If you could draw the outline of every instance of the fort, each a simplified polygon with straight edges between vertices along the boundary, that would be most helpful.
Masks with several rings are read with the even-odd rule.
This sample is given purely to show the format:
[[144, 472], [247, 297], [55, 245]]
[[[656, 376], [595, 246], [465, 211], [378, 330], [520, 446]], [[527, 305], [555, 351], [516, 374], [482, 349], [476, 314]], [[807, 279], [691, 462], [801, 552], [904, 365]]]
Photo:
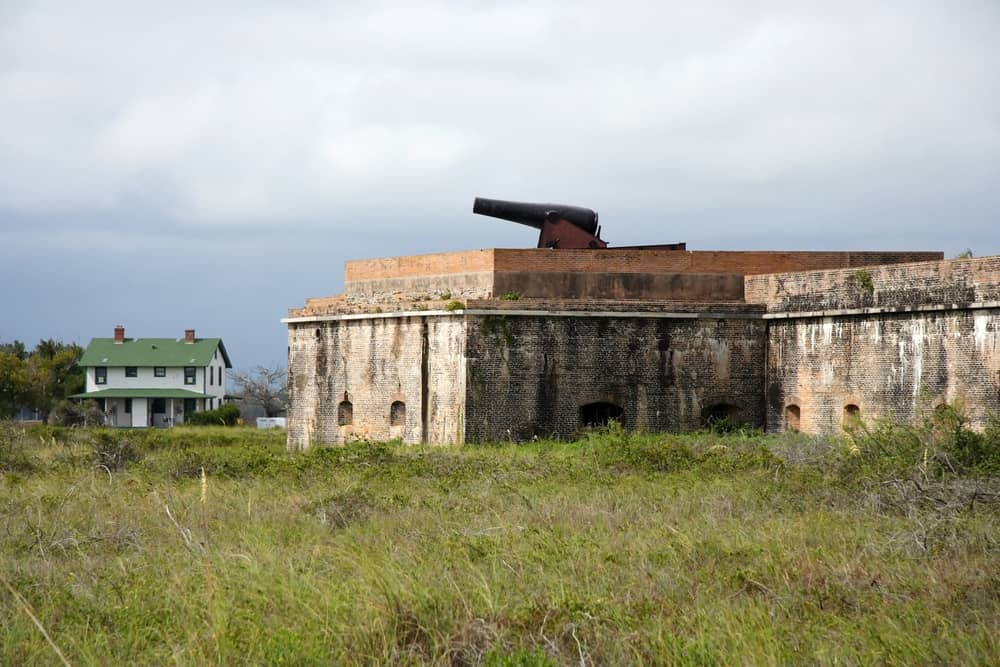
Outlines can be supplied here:
[[289, 384], [288, 445], [292, 450], [362, 438], [443, 444], [573, 436], [583, 427], [619, 420], [626, 429], [685, 432], [721, 416], [773, 432], [791, 428], [813, 433], [836, 431], [845, 421], [883, 417], [908, 421], [944, 403], [961, 402], [973, 427], [983, 427], [990, 412], [1000, 410], [1000, 256], [947, 260], [938, 252], [831, 252], [691, 251], [677, 244], [630, 248], [491, 249], [346, 262], [344, 294], [312, 299], [287, 313]]

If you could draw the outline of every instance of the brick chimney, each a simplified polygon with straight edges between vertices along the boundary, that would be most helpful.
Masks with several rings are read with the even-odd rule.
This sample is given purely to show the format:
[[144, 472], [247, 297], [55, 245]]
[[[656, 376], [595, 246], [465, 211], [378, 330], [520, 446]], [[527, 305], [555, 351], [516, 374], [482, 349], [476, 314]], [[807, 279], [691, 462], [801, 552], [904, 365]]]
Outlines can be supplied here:
[[115, 344], [123, 344], [125, 335], [125, 330], [123, 325], [116, 325], [114, 332], [114, 340]]
[[195, 329], [185, 329], [185, 343], [189, 344], [193, 344], [195, 341]]

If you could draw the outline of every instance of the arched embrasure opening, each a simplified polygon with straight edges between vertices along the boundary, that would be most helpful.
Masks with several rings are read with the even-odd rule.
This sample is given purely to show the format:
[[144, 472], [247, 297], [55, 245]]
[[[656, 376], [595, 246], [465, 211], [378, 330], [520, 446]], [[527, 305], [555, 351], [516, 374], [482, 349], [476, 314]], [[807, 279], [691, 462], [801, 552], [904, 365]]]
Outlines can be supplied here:
[[344, 400], [338, 404], [338, 408], [337, 417], [339, 426], [353, 425], [353, 405], [349, 400]]
[[584, 405], [580, 407], [580, 425], [583, 427], [598, 427], [607, 426], [609, 422], [613, 420], [621, 423], [623, 415], [623, 408], [615, 404], [608, 402], [595, 402]]
[[791, 404], [785, 407], [785, 426], [786, 430], [800, 430], [801, 411], [799, 405]]
[[708, 407], [702, 411], [702, 423], [703, 427], [714, 429], [728, 430], [730, 427], [734, 429], [739, 426], [740, 422], [741, 410], [739, 406], [727, 403], [719, 403]]
[[846, 428], [852, 428], [860, 424], [861, 420], [861, 412], [859, 406], [855, 404], [848, 404], [844, 406], [843, 413], [843, 426]]
[[406, 419], [406, 406], [404, 402], [400, 401], [394, 401], [390, 407], [390, 426], [401, 426], [405, 425]]

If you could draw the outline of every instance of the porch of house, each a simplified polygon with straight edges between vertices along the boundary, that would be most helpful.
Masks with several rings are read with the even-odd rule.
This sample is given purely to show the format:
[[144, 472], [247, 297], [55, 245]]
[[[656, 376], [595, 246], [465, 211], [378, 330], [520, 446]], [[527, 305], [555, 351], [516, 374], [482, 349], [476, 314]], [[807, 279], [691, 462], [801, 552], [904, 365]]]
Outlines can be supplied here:
[[163, 428], [183, 424], [187, 415], [206, 410], [206, 401], [214, 397], [203, 393], [180, 389], [105, 389], [97, 391], [77, 394], [71, 398], [82, 400], [96, 400], [107, 417], [106, 425], [124, 428], [144, 428], [148, 427]]

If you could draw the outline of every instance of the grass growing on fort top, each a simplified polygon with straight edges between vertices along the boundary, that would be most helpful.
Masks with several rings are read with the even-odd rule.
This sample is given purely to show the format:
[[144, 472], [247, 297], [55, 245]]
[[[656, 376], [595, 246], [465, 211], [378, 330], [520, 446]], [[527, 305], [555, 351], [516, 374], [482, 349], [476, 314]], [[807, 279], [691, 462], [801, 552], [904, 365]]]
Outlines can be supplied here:
[[137, 432], [0, 429], [0, 664], [59, 664], [58, 649], [71, 664], [275, 664], [388, 663], [522, 664], [912, 663], [995, 664], [1000, 660], [1000, 501], [989, 452], [998, 441], [979, 438], [980, 458], [962, 461], [962, 430], [935, 425], [917, 429], [883, 426], [848, 440], [754, 435], [625, 436], [618, 428], [571, 443], [426, 449], [366, 443], [296, 455], [284, 453], [281, 433], [232, 428]]

